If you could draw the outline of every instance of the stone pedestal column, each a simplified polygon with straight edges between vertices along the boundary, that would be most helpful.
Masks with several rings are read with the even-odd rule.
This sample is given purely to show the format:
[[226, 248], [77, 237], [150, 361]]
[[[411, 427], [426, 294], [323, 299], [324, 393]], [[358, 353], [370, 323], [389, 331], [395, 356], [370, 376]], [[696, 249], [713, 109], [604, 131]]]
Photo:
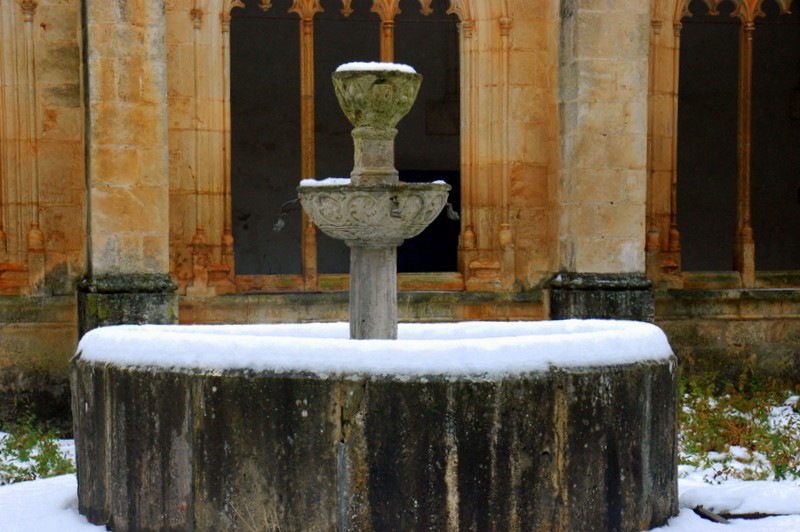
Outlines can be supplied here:
[[87, 144], [89, 258], [87, 274], [79, 289], [81, 333], [97, 326], [118, 323], [171, 322], [176, 320], [175, 286], [169, 278], [169, 181], [168, 177], [165, 0], [87, 0], [85, 4], [85, 47], [92, 52], [86, 56]]
[[653, 295], [645, 275], [645, 239], [647, 163], [647, 110], [650, 1], [642, 0], [625, 3], [624, 9], [597, 10], [592, 0], [565, 0], [562, 4], [560, 60], [561, 172], [559, 202], [559, 272], [550, 287], [551, 317], [652, 319]]
[[353, 246], [350, 252], [351, 259], [350, 264], [351, 281], [350, 298], [350, 336], [354, 339], [397, 339], [397, 286], [396, 247], [391, 247], [375, 249]]

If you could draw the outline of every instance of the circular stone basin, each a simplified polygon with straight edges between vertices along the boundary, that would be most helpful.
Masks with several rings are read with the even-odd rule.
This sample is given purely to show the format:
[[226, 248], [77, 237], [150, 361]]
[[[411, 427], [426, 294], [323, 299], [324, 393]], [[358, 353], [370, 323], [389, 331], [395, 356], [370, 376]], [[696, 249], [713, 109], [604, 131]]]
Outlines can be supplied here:
[[334, 90], [341, 107], [351, 124], [357, 127], [394, 128], [398, 123], [410, 110], [415, 100], [422, 81], [422, 76], [409, 66], [391, 63], [349, 63], [340, 66], [332, 75]]
[[676, 399], [676, 360], [661, 329], [643, 322], [591, 321], [400, 324], [398, 340], [348, 340], [348, 323], [234, 326], [119, 326], [93, 330], [83, 337], [71, 368], [79, 485], [79, 509], [90, 521], [120, 530], [464, 530], [640, 530], [663, 525], [677, 510]]
[[398, 247], [404, 240], [418, 235], [437, 217], [446, 204], [450, 186], [442, 182], [362, 185], [342, 184], [329, 184], [325, 181], [304, 180], [298, 188], [298, 195], [304, 210], [324, 233], [336, 239], [343, 240], [350, 246], [371, 248]]

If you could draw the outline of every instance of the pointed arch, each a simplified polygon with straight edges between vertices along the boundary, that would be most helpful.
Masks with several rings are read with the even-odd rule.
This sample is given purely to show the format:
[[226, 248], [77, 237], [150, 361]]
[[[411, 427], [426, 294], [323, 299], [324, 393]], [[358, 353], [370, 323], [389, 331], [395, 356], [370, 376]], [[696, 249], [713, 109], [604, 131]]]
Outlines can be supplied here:
[[[652, 158], [656, 173], [667, 168], [672, 174], [671, 192], [654, 179], [653, 185], [660, 188], [651, 194], [661, 205], [653, 205], [652, 212], [660, 214], [662, 220], [655, 223], [663, 230], [665, 213], [669, 214], [669, 238], [660, 238], [659, 259], [651, 271], [663, 278], [673, 278], [676, 286], [693, 277], [681, 270], [714, 269], [718, 267], [727, 272], [725, 249], [720, 247], [714, 263], [710, 257], [706, 262], [699, 261], [699, 236], [684, 235], [685, 249], [681, 252], [681, 236], [677, 230], [678, 204], [676, 191], [681, 190], [686, 197], [687, 181], [678, 177], [678, 112], [679, 84], [681, 56], [687, 36], [681, 34], [686, 22], [693, 21], [690, 6], [697, 13], [698, 4], [691, 4], [691, 0], [671, 0], [656, 10], [667, 20], [672, 17], [674, 32], [663, 32], [659, 39], [658, 49], [650, 60], [660, 64], [656, 71], [669, 73], [650, 91], [655, 95], [653, 116], [661, 122], [653, 126], [653, 131], [673, 131], [669, 137], [664, 135], [653, 142], [671, 143], [670, 150], [654, 148]], [[754, 193], [760, 186], [752, 187], [750, 181], [751, 145], [756, 146], [758, 133], [750, 126], [751, 116], [759, 116], [750, 109], [753, 91], [752, 84], [758, 81], [757, 68], [759, 64], [753, 54], [753, 36], [757, 42], [765, 31], [767, 36], [773, 26], [767, 25], [761, 30], [758, 21], [766, 12], [789, 14], [793, 0], [702, 0], [703, 12], [712, 17], [727, 13], [739, 21], [738, 67], [734, 66], [733, 76], [738, 78], [738, 85], [731, 93], [738, 103], [727, 102], [726, 110], [736, 105], [737, 139], [728, 141], [726, 154], [735, 154], [736, 197], [725, 213], [736, 213], [721, 231], [727, 236], [732, 235], [733, 269], [742, 286], [754, 286], [756, 282], [756, 250], [751, 212], [758, 214], [758, 207], [751, 207]], [[682, 218], [696, 216], [704, 210], [696, 205], [693, 210], [683, 203]], [[774, 247], [775, 239], [770, 240], [762, 230], [758, 236]], [[773, 259], [760, 250], [763, 264]], [[684, 223], [684, 231], [689, 230], [694, 224]], [[671, 195], [669, 204], [663, 199]], [[692, 138], [687, 135], [682, 144]], [[678, 188], [680, 179], [683, 188]]]

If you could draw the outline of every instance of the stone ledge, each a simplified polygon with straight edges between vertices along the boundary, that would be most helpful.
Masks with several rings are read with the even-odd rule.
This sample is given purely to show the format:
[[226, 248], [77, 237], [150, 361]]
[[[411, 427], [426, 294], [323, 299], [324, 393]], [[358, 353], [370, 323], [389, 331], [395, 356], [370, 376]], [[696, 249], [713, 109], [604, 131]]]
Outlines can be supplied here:
[[107, 294], [124, 293], [167, 293], [177, 291], [177, 286], [168, 274], [154, 274], [126, 273], [124, 274], [102, 274], [84, 277], [79, 284], [78, 290], [82, 292]]

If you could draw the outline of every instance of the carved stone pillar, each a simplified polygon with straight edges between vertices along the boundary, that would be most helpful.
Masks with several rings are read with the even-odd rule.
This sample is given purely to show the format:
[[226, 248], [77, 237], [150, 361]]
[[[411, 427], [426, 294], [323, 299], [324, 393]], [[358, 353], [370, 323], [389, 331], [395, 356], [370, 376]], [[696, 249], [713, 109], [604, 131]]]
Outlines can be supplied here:
[[97, 326], [118, 323], [167, 323], [177, 321], [175, 286], [169, 277], [169, 181], [168, 177], [165, 0], [87, 0], [85, 8], [86, 47], [93, 52], [87, 56], [87, 163], [89, 203], [89, 269], [79, 291], [79, 310], [82, 332]]

